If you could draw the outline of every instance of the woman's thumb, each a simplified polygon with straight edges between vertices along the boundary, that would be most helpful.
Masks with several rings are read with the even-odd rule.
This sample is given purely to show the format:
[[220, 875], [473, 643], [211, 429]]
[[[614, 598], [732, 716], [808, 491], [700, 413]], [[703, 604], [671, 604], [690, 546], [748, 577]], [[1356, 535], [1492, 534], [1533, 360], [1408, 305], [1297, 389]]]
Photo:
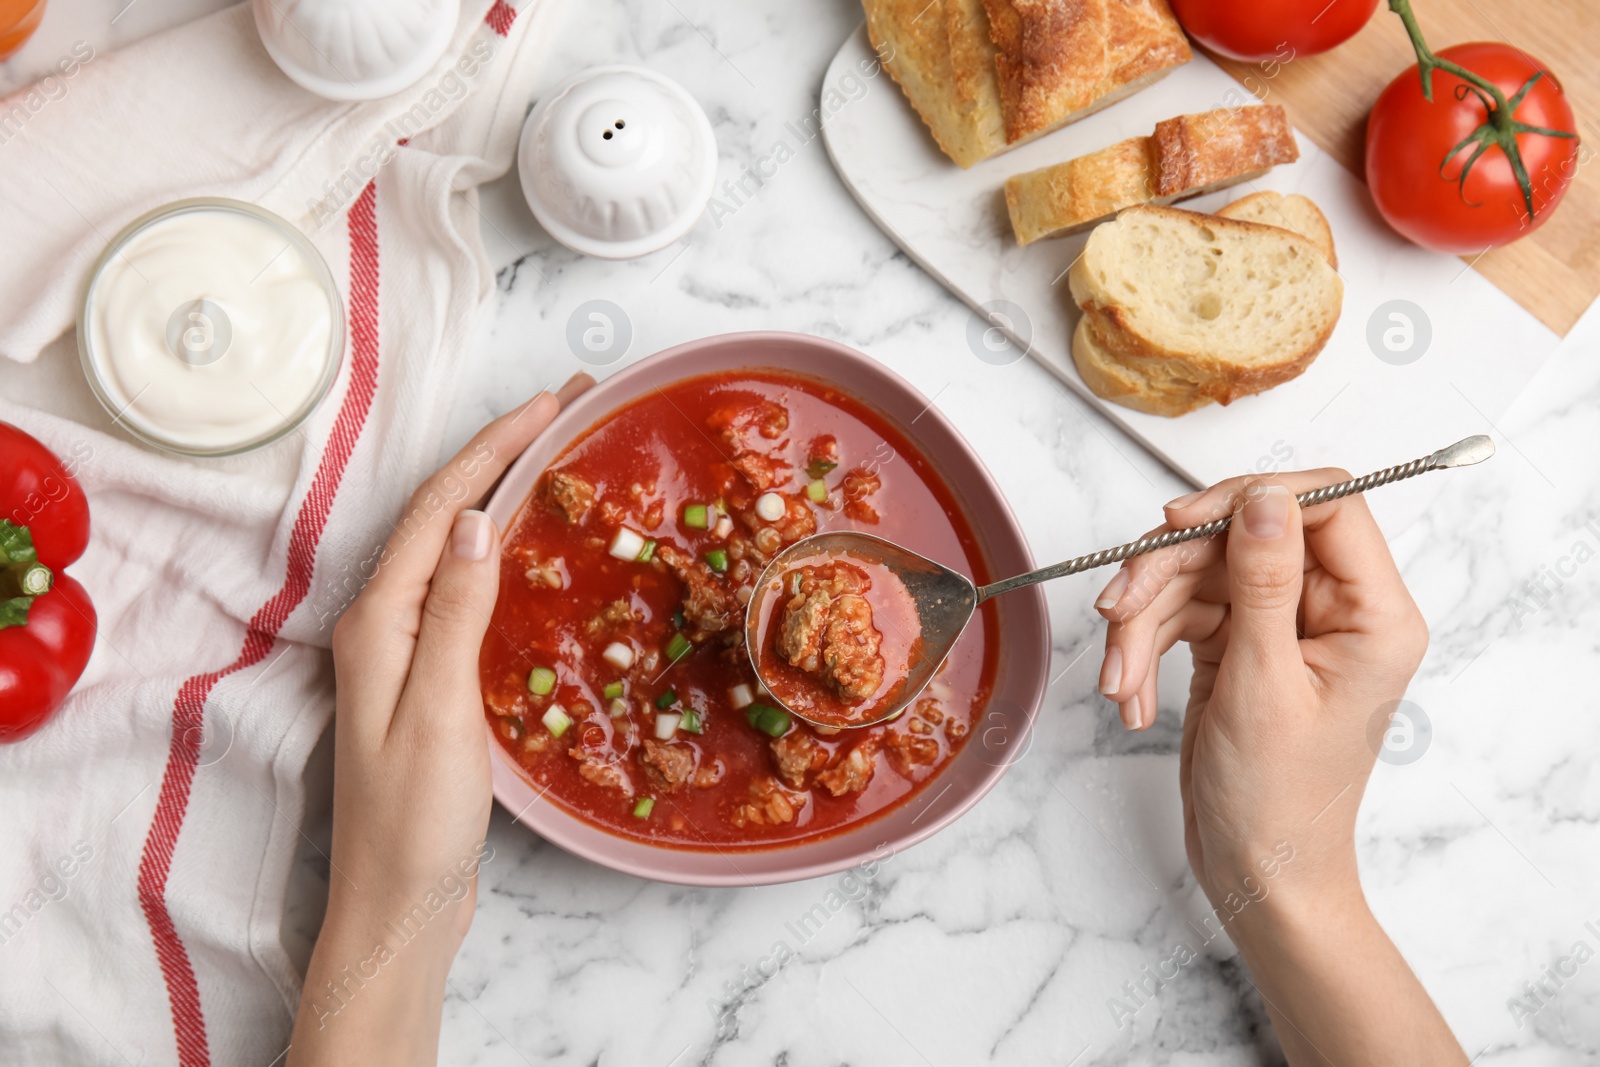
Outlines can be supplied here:
[[1303, 583], [1304, 549], [1300, 508], [1286, 487], [1274, 484], [1257, 484], [1247, 488], [1242, 505], [1236, 511], [1228, 533], [1227, 554], [1231, 612], [1228, 655], [1242, 667], [1254, 667], [1270, 672], [1291, 660], [1297, 667], [1301, 663], [1296, 618]]
[[493, 521], [481, 511], [465, 510], [457, 516], [429, 588], [424, 606], [411, 677], [425, 679], [432, 685], [474, 692], [478, 686], [479, 651], [496, 601], [499, 580], [498, 535]]

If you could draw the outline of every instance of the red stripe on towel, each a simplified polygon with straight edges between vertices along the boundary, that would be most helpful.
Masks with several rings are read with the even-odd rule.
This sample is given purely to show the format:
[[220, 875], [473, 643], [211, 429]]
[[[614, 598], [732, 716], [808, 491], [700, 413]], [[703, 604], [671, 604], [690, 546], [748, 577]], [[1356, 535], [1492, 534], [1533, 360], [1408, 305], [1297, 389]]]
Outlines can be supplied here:
[[487, 14], [486, 21], [493, 31], [503, 37], [508, 36], [513, 23], [517, 15], [517, 10], [504, 0], [496, 0]]
[[350, 286], [348, 308], [352, 358], [350, 383], [310, 487], [296, 516], [289, 541], [284, 584], [253, 616], [237, 658], [224, 669], [190, 677], [181, 686], [174, 705], [172, 738], [157, 807], [139, 867], [138, 896], [149, 926], [168, 993], [181, 1067], [207, 1067], [210, 1061], [205, 1022], [193, 967], [168, 911], [165, 896], [175, 846], [183, 824], [200, 753], [205, 704], [213, 687], [224, 677], [262, 661], [270, 651], [284, 622], [309, 591], [317, 548], [342, 477], [371, 407], [378, 378], [378, 245], [374, 186], [370, 182], [350, 210]]

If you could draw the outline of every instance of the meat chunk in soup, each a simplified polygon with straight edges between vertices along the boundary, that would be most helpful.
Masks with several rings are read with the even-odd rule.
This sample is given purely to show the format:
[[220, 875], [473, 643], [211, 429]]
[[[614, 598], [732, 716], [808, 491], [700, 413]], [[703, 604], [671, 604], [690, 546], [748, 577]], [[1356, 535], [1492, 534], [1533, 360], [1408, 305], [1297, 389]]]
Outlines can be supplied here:
[[555, 471], [550, 474], [547, 486], [548, 499], [553, 506], [564, 515], [569, 524], [575, 524], [581, 521], [595, 501], [596, 491], [592, 484], [580, 477], [563, 471]]
[[656, 792], [669, 793], [678, 791], [690, 780], [694, 772], [695, 759], [692, 751], [688, 746], [677, 744], [664, 744], [652, 739], [645, 739], [639, 758], [646, 780]]
[[837, 561], [815, 566], [801, 567], [790, 580], [793, 592], [785, 607], [777, 638], [777, 650], [790, 665], [817, 676], [845, 702], [860, 702], [875, 693], [882, 681], [886, 664], [880, 652], [882, 636], [874, 625], [872, 607], [862, 594], [870, 587], [870, 580], [861, 569]]

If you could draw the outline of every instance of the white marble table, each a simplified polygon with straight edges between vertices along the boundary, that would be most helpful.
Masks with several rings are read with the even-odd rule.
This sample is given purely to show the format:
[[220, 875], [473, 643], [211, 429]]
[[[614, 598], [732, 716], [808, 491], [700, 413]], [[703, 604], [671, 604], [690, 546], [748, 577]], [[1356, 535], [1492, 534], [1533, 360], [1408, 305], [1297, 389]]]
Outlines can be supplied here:
[[[1194, 922], [1207, 910], [1184, 861], [1177, 784], [1178, 713], [1189, 673], [1177, 653], [1168, 659], [1159, 725], [1130, 738], [1094, 689], [1102, 624], [1089, 608], [1101, 577], [1081, 576], [1049, 587], [1055, 649], [1052, 684], [1032, 748], [991, 795], [952, 829], [888, 862], [806, 941], [790, 928], [842, 879], [747, 890], [690, 890], [622, 877], [562, 853], [495, 812], [476, 921], [451, 976], [441, 1060], [450, 1064], [663, 1067], [702, 1065], [1247, 1064], [1280, 1060], [1260, 1005], [1231, 949], [1215, 941], [1142, 1006], [1122, 990], [1185, 944], [1201, 949]], [[1432, 720], [1432, 743], [1415, 763], [1378, 765], [1358, 825], [1364, 884], [1376, 910], [1479, 1065], [1600, 1063], [1600, 961], [1562, 965], [1580, 942], [1600, 953], [1600, 561], [1600, 316], [1591, 312], [1494, 433], [1502, 455], [1470, 477], [1453, 478], [1427, 519], [1394, 539], [1407, 578], [1433, 629], [1433, 646], [1409, 696]], [[966, 343], [969, 312], [915, 267], [864, 217], [834, 175], [819, 139], [804, 144], [785, 126], [810, 116], [826, 62], [860, 18], [853, 0], [788, 5], [684, 0], [584, 3], [568, 18], [548, 80], [598, 62], [643, 62], [683, 82], [711, 113], [730, 183], [785, 139], [794, 151], [758, 189], [699, 224], [685, 244], [631, 264], [608, 264], [567, 253], [538, 230], [511, 179], [486, 192], [486, 242], [500, 269], [498, 290], [477, 334], [475, 367], [452, 402], [451, 448], [491, 414], [583, 367], [567, 344], [567, 320], [582, 302], [605, 298], [625, 310], [633, 335], [625, 363], [700, 334], [769, 327], [813, 332], [860, 347], [912, 380], [967, 434], [1007, 491], [1042, 561], [1117, 542], [1146, 527], [1162, 502], [1185, 489], [1176, 478], [1027, 361], [1000, 368], [976, 359]], [[37, 44], [0, 74], [0, 90], [19, 84], [81, 37], [113, 45], [217, 6], [209, 0], [135, 2], [123, 0], [58, 0]], [[1118, 1027], [1109, 999], [1138, 1009]]]

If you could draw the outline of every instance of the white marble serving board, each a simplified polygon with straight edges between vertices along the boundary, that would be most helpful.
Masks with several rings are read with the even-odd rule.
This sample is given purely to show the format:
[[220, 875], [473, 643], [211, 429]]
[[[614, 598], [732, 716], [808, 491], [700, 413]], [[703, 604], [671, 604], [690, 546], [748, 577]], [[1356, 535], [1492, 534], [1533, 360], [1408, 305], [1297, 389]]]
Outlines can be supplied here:
[[[1256, 103], [1254, 97], [1202, 55], [1136, 95], [1023, 147], [963, 170], [944, 157], [894, 82], [877, 70], [864, 25], [847, 39], [830, 65], [821, 90], [824, 138], [835, 167], [865, 211], [921, 266], [973, 308], [1005, 300], [1021, 309], [1027, 323], [1005, 332], [1071, 389], [1106, 414], [1182, 476], [1201, 486], [1235, 474], [1337, 465], [1362, 473], [1409, 460], [1473, 433], [1495, 433], [1494, 426], [1560, 339], [1460, 259], [1419, 249], [1394, 234], [1375, 212], [1363, 182], [1300, 134], [1300, 159], [1258, 180], [1185, 202], [1182, 207], [1208, 212], [1260, 188], [1306, 194], [1324, 210], [1333, 231], [1345, 290], [1343, 315], [1326, 348], [1303, 376], [1264, 394], [1168, 420], [1098, 400], [1084, 385], [1070, 358], [1070, 339], [1078, 317], [1064, 276], [1088, 235], [1015, 245], [1001, 190], [1008, 176], [1092, 152], [1127, 137], [1150, 133], [1156, 122], [1175, 115]], [[1395, 299], [1417, 306], [1432, 338], [1421, 357], [1403, 365], [1380, 360], [1368, 340], [1369, 322]], [[1415, 484], [1405, 493], [1375, 494], [1372, 504], [1392, 534], [1423, 512], [1440, 486]]]

